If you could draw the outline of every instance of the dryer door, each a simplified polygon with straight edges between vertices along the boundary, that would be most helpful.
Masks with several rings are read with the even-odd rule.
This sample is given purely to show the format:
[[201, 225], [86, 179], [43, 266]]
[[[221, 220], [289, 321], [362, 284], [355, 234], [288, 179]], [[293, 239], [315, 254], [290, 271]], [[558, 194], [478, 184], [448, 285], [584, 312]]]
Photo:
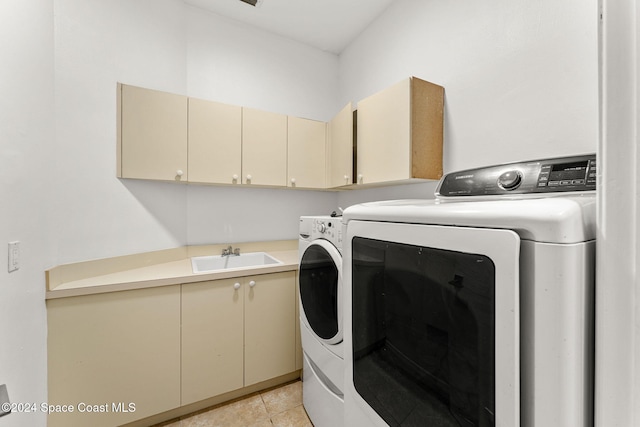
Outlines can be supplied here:
[[521, 239], [514, 231], [506, 230], [363, 221], [350, 221], [347, 225], [345, 253], [345, 425], [427, 425], [471, 427], [520, 427], [519, 257]]
[[336, 344], [342, 342], [342, 317], [341, 313], [342, 305], [342, 257], [336, 248], [326, 240], [320, 239], [313, 241], [304, 251], [301, 255], [299, 273], [301, 319], [313, 332], [318, 338], [328, 344]]

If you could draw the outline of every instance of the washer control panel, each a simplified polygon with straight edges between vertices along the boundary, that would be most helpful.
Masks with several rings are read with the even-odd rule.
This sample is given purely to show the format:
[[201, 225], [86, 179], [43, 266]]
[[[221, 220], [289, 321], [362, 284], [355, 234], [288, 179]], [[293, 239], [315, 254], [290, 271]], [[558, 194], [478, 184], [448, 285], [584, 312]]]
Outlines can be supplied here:
[[596, 189], [596, 181], [597, 167], [595, 154], [591, 154], [514, 163], [455, 172], [445, 175], [441, 180], [435, 193], [437, 197], [483, 196], [513, 194], [545, 193], [558, 192], [582, 192]]
[[342, 223], [340, 217], [320, 216], [316, 216], [312, 217], [300, 217], [300, 236], [310, 240], [322, 238], [333, 242], [336, 246], [340, 247], [342, 243]]

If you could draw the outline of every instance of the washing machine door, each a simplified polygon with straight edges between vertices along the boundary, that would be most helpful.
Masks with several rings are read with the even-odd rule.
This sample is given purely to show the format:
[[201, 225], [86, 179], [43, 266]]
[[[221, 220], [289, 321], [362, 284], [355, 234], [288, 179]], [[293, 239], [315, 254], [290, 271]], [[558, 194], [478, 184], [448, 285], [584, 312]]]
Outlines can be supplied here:
[[316, 239], [303, 252], [300, 259], [299, 276], [301, 319], [313, 332], [321, 340], [328, 344], [336, 344], [342, 341], [342, 258], [337, 248], [327, 241], [322, 239]]

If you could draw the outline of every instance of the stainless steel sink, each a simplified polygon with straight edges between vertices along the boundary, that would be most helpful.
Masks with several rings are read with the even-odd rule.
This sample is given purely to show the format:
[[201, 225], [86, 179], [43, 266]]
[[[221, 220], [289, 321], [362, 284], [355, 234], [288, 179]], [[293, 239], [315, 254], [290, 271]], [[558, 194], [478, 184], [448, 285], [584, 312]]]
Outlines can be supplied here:
[[264, 252], [254, 252], [252, 253], [246, 253], [238, 255], [220, 256], [222, 255], [210, 256], [192, 257], [191, 260], [193, 273], [198, 273], [219, 271], [233, 269], [238, 269], [270, 265], [282, 264], [282, 262]]

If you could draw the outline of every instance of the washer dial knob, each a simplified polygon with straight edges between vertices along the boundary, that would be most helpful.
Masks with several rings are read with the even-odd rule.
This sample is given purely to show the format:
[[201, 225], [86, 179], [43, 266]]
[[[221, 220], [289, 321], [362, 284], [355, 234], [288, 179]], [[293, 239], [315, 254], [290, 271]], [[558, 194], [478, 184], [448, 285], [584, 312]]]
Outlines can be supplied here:
[[512, 190], [517, 188], [521, 184], [522, 180], [522, 175], [519, 171], [515, 170], [511, 170], [503, 173], [500, 175], [497, 182], [500, 187], [506, 190]]

